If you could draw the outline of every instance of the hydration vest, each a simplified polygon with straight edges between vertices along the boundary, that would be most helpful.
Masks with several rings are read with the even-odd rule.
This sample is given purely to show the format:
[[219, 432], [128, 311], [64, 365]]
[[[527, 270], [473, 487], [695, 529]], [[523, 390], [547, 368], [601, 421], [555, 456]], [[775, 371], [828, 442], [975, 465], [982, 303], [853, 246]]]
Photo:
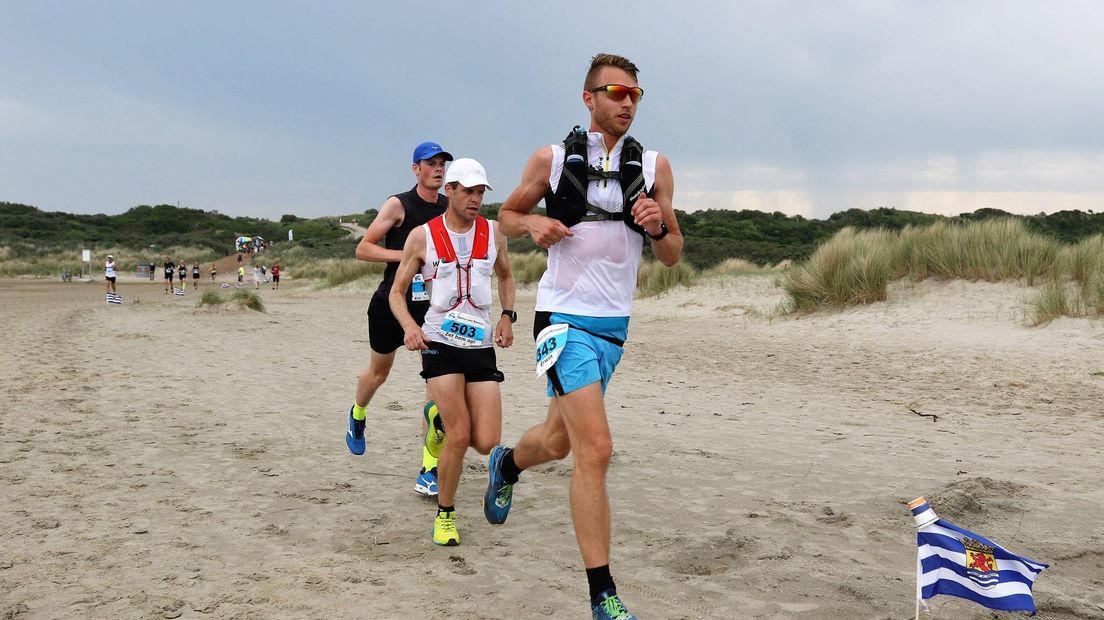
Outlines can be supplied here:
[[[471, 254], [466, 265], [455, 264], [458, 259], [448, 231], [445, 226], [444, 214], [432, 219], [426, 224], [438, 259], [434, 275], [424, 279], [427, 281], [436, 280], [441, 272], [455, 271], [456, 276], [455, 288], [451, 310], [457, 308], [463, 301], [468, 300], [476, 307], [480, 307], [471, 299], [471, 273], [472, 265], [475, 260], [486, 260], [489, 254], [490, 234], [490, 223], [482, 216], [477, 216], [474, 224], [475, 232]], [[436, 283], [433, 292], [434, 297], [439, 294]]]
[[[631, 208], [640, 193], [650, 196], [646, 191], [643, 170], [643, 146], [632, 137], [626, 135], [622, 146], [619, 169], [615, 171], [606, 171], [597, 166], [590, 166], [587, 155], [588, 133], [579, 126], [575, 126], [562, 143], [565, 149], [563, 170], [556, 191], [547, 192], [545, 199], [548, 216], [560, 221], [569, 228], [580, 222], [587, 221], [621, 220], [630, 228], [641, 235], [646, 235], [645, 230], [634, 222]], [[620, 184], [623, 195], [623, 205], [620, 213], [611, 213], [587, 203], [586, 192], [589, 183], [596, 180], [614, 180]], [[588, 215], [588, 209], [595, 212]]]

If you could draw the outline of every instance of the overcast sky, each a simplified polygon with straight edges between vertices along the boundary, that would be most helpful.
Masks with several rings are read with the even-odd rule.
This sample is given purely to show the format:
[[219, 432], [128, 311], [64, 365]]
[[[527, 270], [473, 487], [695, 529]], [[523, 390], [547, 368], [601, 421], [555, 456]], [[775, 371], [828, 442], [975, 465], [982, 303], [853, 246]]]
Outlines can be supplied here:
[[0, 201], [27, 203], [51, 211], [116, 214], [138, 204], [168, 204], [270, 218], [351, 213], [377, 207], [391, 194], [411, 187], [410, 151], [420, 141], [434, 139], [455, 155], [480, 159], [496, 189], [486, 201], [502, 201], [518, 182], [525, 159], [539, 146], [560, 140], [573, 125], [589, 121], [580, 93], [591, 55], [600, 51], [619, 53], [637, 62], [645, 95], [630, 133], [671, 160], [676, 180], [675, 206], [688, 211], [708, 208], [755, 209], [821, 217], [842, 209], [888, 207], [952, 214], [989, 206], [1023, 214], [1070, 209], [1104, 211], [1104, 1], [936, 1], [680, 2], [294, 2], [269, 0], [162, 2], [17, 0], [0, 4]]

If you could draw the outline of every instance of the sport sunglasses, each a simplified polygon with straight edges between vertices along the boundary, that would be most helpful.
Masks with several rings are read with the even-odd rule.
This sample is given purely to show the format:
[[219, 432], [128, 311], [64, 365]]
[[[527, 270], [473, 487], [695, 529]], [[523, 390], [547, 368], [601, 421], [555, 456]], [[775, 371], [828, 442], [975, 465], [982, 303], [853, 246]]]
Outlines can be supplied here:
[[633, 103], [639, 102], [642, 98], [644, 94], [644, 90], [639, 87], [632, 87], [616, 84], [609, 84], [590, 89], [590, 93], [606, 92], [609, 97], [616, 101], [622, 100], [626, 95], [629, 96]]

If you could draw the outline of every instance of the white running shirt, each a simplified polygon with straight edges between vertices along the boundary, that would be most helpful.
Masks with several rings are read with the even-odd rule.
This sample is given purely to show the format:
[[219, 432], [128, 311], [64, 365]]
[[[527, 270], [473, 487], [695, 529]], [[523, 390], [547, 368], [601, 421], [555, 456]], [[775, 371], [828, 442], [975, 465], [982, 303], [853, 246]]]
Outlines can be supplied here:
[[[427, 311], [422, 329], [432, 341], [457, 346], [456, 342], [449, 340], [441, 330], [442, 325], [451, 310], [480, 318], [486, 326], [481, 344], [465, 345], [465, 348], [486, 348], [492, 346], [495, 324], [491, 322], [492, 293], [491, 275], [497, 256], [495, 238], [498, 222], [488, 219], [489, 234], [486, 260], [473, 260], [470, 272], [470, 290], [464, 290], [471, 297], [454, 306], [458, 291], [456, 273], [460, 266], [466, 266], [472, 254], [476, 227], [475, 222], [466, 233], [459, 234], [451, 230], [445, 225], [456, 255], [456, 262], [439, 268], [439, 259], [427, 223], [419, 227], [426, 238], [426, 253], [421, 271], [430, 296], [430, 306]], [[461, 281], [467, 285], [468, 279], [461, 272]]]
[[[549, 249], [547, 269], [539, 282], [535, 310], [599, 317], [630, 316], [643, 246], [643, 237], [619, 220], [607, 221], [581, 222], [570, 228], [574, 236], [564, 238]], [[587, 185], [587, 202], [611, 213], [620, 213], [624, 201], [620, 182], [596, 179]], [[606, 153], [602, 132], [588, 132], [588, 164], [602, 166], [605, 171], [618, 170], [624, 138], [620, 139], [610, 152]], [[562, 144], [553, 144], [549, 183], [552, 191], [556, 191], [563, 169], [565, 152]], [[642, 159], [645, 188], [650, 192], [654, 185], [658, 152], [646, 150]]]

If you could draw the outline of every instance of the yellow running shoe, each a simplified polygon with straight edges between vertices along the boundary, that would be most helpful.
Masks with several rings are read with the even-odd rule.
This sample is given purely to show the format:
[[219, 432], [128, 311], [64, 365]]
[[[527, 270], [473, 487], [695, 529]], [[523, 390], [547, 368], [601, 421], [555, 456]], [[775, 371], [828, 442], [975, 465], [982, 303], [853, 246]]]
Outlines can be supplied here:
[[440, 456], [441, 449], [445, 440], [445, 430], [435, 401], [430, 401], [424, 406], [423, 413], [427, 426], [427, 431], [425, 437], [425, 445], [431, 456], [435, 458]]
[[460, 540], [458, 532], [456, 528], [456, 518], [455, 511], [450, 512], [439, 512], [434, 521], [433, 534], [433, 540], [434, 544], [444, 546], [456, 546], [460, 544]]

